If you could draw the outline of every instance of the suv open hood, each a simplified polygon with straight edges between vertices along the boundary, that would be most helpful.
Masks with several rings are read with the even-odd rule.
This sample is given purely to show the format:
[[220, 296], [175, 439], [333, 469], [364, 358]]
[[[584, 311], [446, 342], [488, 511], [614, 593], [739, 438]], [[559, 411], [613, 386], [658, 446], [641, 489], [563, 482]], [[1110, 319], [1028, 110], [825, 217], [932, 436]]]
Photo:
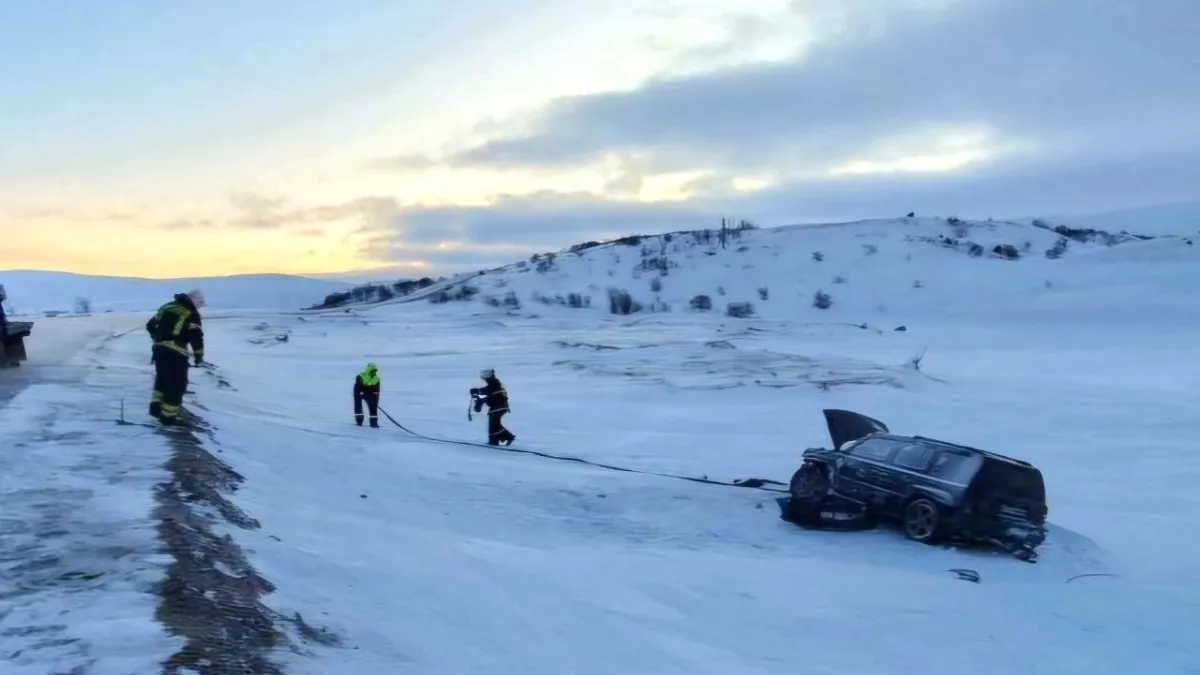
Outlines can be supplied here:
[[856, 412], [836, 409], [824, 409], [823, 412], [834, 450], [840, 449], [847, 442], [858, 440], [874, 433], [888, 433], [889, 429], [884, 423]]

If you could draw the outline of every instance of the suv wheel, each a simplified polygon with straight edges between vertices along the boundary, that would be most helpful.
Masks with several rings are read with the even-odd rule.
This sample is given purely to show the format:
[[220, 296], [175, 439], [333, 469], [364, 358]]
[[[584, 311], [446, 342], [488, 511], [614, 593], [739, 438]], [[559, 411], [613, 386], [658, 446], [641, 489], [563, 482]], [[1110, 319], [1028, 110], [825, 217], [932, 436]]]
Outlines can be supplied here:
[[819, 501], [828, 495], [829, 487], [829, 480], [825, 468], [816, 464], [806, 463], [797, 470], [790, 481], [789, 490], [791, 497], [799, 501], [808, 502]]
[[941, 511], [937, 504], [928, 498], [918, 497], [908, 503], [905, 509], [903, 524], [905, 535], [910, 539], [924, 543], [931, 543], [939, 532]]

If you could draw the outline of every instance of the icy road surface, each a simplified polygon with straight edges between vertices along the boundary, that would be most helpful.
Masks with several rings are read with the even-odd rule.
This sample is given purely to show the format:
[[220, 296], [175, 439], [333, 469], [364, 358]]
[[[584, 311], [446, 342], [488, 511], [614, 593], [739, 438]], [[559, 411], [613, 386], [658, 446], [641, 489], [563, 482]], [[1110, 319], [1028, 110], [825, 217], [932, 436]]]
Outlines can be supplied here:
[[[11, 398], [0, 402], [0, 659], [4, 675], [48, 675], [55, 672], [85, 675], [128, 675], [159, 672], [159, 662], [171, 654], [177, 642], [165, 635], [154, 615], [158, 602], [154, 591], [171, 559], [161, 553], [152, 515], [154, 485], [163, 480], [164, 443], [149, 429], [116, 425], [121, 397], [143, 392], [148, 384], [144, 370], [100, 367], [113, 356], [106, 350], [119, 335], [145, 321], [132, 316], [102, 316], [38, 320], [28, 344], [30, 359], [18, 369], [0, 370], [0, 386]], [[147, 357], [144, 335], [139, 335], [143, 364]]]

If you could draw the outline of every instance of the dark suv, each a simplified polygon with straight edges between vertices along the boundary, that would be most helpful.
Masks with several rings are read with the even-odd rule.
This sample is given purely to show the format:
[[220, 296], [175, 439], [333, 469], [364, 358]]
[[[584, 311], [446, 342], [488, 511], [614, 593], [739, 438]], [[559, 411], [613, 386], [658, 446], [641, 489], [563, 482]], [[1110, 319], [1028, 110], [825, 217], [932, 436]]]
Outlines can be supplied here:
[[850, 512], [864, 518], [898, 523], [908, 538], [922, 542], [952, 541], [996, 545], [1032, 563], [1036, 548], [1044, 541], [1047, 509], [1043, 479], [1040, 471], [1027, 462], [987, 451], [930, 438], [891, 434], [884, 423], [852, 411], [825, 409], [824, 414], [834, 449], [807, 449], [789, 487], [790, 497], [780, 502], [785, 515], [807, 510]]

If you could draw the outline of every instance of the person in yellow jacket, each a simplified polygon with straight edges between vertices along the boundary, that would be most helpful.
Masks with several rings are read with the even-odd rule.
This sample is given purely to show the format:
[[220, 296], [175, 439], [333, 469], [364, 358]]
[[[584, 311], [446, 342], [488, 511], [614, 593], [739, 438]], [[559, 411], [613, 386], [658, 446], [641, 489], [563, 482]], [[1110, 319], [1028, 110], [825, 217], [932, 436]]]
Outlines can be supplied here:
[[365, 399], [369, 415], [369, 425], [378, 429], [378, 406], [380, 394], [380, 378], [377, 365], [373, 363], [368, 363], [362, 372], [356, 375], [353, 387], [353, 406], [355, 423], [361, 427], [364, 418], [362, 405]]
[[175, 294], [172, 300], [162, 305], [146, 324], [146, 329], [154, 342], [152, 347], [155, 378], [149, 413], [167, 425], [178, 423], [184, 394], [188, 385], [189, 351], [197, 366], [204, 362], [204, 336], [199, 308], [204, 304], [203, 297], [198, 290], [185, 294]]

